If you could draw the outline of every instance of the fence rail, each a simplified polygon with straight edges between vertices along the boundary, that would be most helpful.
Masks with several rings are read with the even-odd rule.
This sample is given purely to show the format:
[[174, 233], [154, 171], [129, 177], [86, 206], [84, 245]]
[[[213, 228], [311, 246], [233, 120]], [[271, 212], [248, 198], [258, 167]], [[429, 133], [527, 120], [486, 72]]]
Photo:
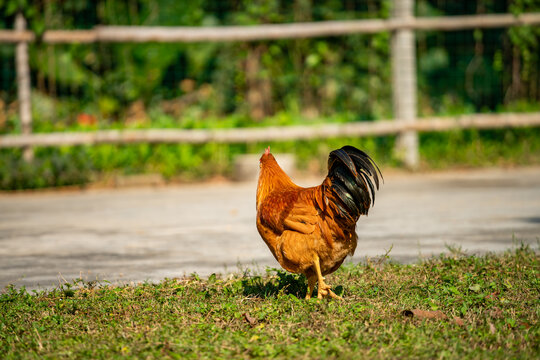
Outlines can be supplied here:
[[180, 143], [199, 144], [212, 142], [217, 143], [249, 143], [288, 140], [303, 140], [318, 139], [345, 136], [365, 136], [397, 134], [406, 131], [426, 132], [473, 128], [482, 129], [513, 127], [540, 126], [540, 113], [528, 113], [524, 114], [510, 113], [502, 114], [480, 114], [452, 117], [439, 117], [419, 119], [415, 122], [397, 122], [393, 120], [385, 120], [373, 122], [360, 122], [337, 124], [325, 124], [306, 126], [294, 126], [211, 130], [201, 129], [151, 129], [129, 130], [102, 130], [87, 132], [38, 133], [26, 135], [7, 135], [0, 137], [0, 148], [36, 146], [53, 146], [144, 143]]
[[[39, 40], [49, 44], [71, 43], [116, 42], [212, 42], [268, 40], [336, 36], [360, 33], [366, 34], [405, 29], [430, 31], [435, 30], [442, 30], [447, 31], [480, 28], [491, 28], [530, 25], [540, 25], [540, 13], [527, 13], [516, 16], [509, 14], [492, 14], [461, 16], [410, 18], [398, 19], [392, 18], [385, 20], [380, 19], [339, 21], [329, 21], [241, 26], [193, 27], [155, 27], [133, 26], [97, 26], [89, 30], [47, 30], [41, 36]], [[38, 38], [32, 31], [0, 30], [0, 43], [33, 42]]]

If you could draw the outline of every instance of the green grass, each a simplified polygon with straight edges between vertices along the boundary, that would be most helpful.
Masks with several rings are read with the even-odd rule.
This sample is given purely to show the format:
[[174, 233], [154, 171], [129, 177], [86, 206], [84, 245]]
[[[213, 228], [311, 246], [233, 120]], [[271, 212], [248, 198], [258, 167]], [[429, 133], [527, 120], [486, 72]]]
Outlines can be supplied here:
[[[30, 294], [23, 289], [6, 288], [0, 298], [0, 354], [3, 359], [36, 358], [229, 358], [404, 358], [538, 358], [540, 335], [538, 322], [540, 307], [539, 254], [524, 246], [500, 255], [466, 256], [455, 253], [412, 265], [403, 265], [386, 262], [345, 266], [327, 279], [346, 300], [302, 300], [307, 286], [303, 278], [283, 272], [268, 270], [265, 276], [254, 275], [249, 272], [224, 279], [214, 275], [204, 281], [195, 276], [183, 279], [167, 279], [157, 284], [142, 284], [135, 286], [117, 286], [78, 282], [47, 292]], [[436, 310], [446, 314], [447, 319], [424, 319], [405, 316], [402, 311], [411, 309]]]

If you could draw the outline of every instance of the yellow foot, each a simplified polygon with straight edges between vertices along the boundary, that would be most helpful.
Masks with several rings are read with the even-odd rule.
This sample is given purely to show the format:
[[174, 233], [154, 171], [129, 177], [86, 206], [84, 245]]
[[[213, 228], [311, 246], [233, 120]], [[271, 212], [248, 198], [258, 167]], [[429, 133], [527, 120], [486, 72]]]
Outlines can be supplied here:
[[[318, 282], [318, 299], [322, 299], [324, 295], [325, 296], [329, 296], [335, 299], [342, 300], [342, 298], [331, 291], [331, 287], [324, 283], [324, 278], [322, 275], [319, 256], [316, 254], [314, 254], [314, 264], [313, 262], [316, 278]], [[312, 277], [311, 280], [314, 284], [315, 277]]]
[[343, 301], [343, 298], [340, 296], [339, 296], [330, 290], [329, 291], [329, 295], [334, 299], [338, 300]]
[[340, 300], [344, 299], [340, 296], [336, 295], [331, 289], [331, 287], [323, 282], [319, 282], [318, 293], [318, 299], [322, 299], [324, 297], [329, 296], [334, 299]]

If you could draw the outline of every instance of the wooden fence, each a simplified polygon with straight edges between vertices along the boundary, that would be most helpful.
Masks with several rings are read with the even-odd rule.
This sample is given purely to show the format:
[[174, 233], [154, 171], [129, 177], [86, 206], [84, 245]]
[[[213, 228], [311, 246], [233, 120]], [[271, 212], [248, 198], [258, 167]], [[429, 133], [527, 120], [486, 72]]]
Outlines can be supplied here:
[[[41, 37], [41, 41], [52, 44], [71, 43], [116, 42], [221, 42], [267, 40], [320, 37], [325, 36], [338, 36], [362, 33], [366, 34], [401, 30], [405, 29], [431, 31], [448, 31], [481, 28], [496, 28], [527, 25], [540, 25], [540, 13], [525, 13], [518, 16], [507, 14], [494, 14], [423, 18], [402, 18], [332, 21], [325, 21], [305, 23], [272, 24], [248, 26], [190, 27], [156, 27], [134, 26], [97, 26], [89, 30], [46, 30]], [[36, 40], [36, 36], [32, 31], [0, 30], [0, 43], [8, 43], [31, 42]]]
[[496, 28], [540, 24], [540, 13], [529, 13], [518, 15], [500, 14], [425, 18], [415, 18], [413, 12], [414, 0], [395, 0], [392, 18], [385, 20], [326, 21], [322, 22], [242, 26], [202, 27], [142, 27], [98, 26], [90, 30], [49, 30], [42, 35], [41, 41], [52, 44], [67, 43], [112, 42], [213, 42], [288, 39], [365, 33], [392, 32], [391, 57], [393, 72], [393, 102], [395, 119], [368, 123], [330, 124], [310, 126], [300, 126], [219, 130], [174, 130], [164, 129], [80, 132], [32, 134], [30, 103], [30, 76], [28, 61], [28, 43], [36, 40], [35, 33], [26, 30], [25, 19], [18, 13], [14, 30], [0, 30], [0, 43], [16, 43], [16, 64], [21, 134], [0, 136], [0, 148], [13, 147], [23, 147], [25, 159], [32, 159], [32, 146], [55, 146], [85, 144], [149, 142], [154, 143], [195, 143], [218, 142], [222, 143], [321, 138], [337, 136], [361, 136], [399, 134], [397, 145], [406, 164], [413, 169], [419, 164], [417, 131], [441, 131], [459, 128], [491, 128], [525, 126], [540, 126], [540, 113], [484, 115], [480, 114], [447, 118], [418, 119], [416, 108], [416, 80], [415, 31], [439, 30], [444, 31], [483, 28]]
[[305, 126], [293, 126], [206, 130], [202, 129], [152, 129], [130, 130], [102, 130], [86, 132], [39, 133], [26, 135], [6, 135], [0, 138], [0, 148], [16, 147], [23, 148], [31, 146], [56, 146], [79, 145], [114, 144], [139, 143], [185, 143], [198, 144], [211, 142], [222, 143], [250, 143], [268, 141], [291, 140], [306, 140], [318, 138], [327, 138], [343, 136], [365, 136], [398, 134], [408, 131], [419, 132], [440, 131], [472, 128], [481, 129], [513, 127], [540, 126], [540, 114], [536, 113], [517, 114], [513, 113], [503, 114], [481, 114], [446, 117], [423, 118], [413, 122], [397, 122], [393, 120], [384, 120], [373, 122], [357, 122], [337, 124], [324, 124]]

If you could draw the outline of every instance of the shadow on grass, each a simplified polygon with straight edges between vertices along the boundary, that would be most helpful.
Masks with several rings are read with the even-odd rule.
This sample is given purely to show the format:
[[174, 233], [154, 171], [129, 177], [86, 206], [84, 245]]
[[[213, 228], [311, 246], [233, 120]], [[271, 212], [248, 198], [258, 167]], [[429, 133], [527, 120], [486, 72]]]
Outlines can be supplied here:
[[[282, 270], [274, 269], [277, 275], [270, 277], [255, 276], [243, 279], [242, 282], [243, 295], [248, 296], [262, 298], [274, 297], [278, 294], [293, 295], [302, 299], [305, 297], [307, 290], [307, 281], [304, 275], [292, 274]], [[341, 296], [343, 293], [343, 287], [339, 285], [333, 288], [333, 290], [336, 294]], [[316, 286], [312, 295], [316, 297], [317, 295], [317, 286]]]
[[243, 294], [247, 296], [262, 298], [266, 298], [275, 296], [280, 293], [287, 294], [291, 294], [299, 298], [305, 297], [307, 286], [305, 275], [292, 274], [281, 270], [276, 270], [276, 275], [274, 276], [265, 278], [261, 276], [256, 276], [248, 278], [242, 280]]

